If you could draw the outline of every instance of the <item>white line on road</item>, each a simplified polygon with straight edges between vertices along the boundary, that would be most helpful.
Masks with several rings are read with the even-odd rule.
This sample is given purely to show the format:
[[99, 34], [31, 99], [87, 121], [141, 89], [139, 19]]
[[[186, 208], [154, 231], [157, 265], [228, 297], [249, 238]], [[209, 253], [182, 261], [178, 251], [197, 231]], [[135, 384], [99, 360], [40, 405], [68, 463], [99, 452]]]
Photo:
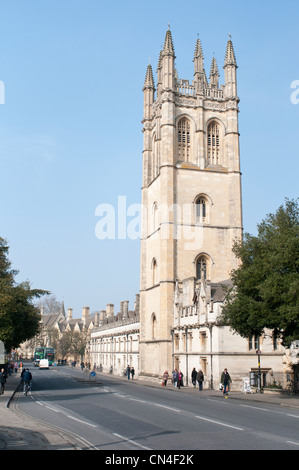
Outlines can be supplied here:
[[252, 409], [264, 411], [270, 412], [272, 411], [264, 408], [263, 408], [247, 405], [239, 405], [242, 407], [252, 408]]
[[60, 413], [60, 411], [51, 407], [47, 405], [45, 405], [45, 407], [52, 411], [57, 412], [55, 413]]
[[242, 431], [244, 431], [244, 429], [224, 423], [210, 419], [199, 416], [196, 416], [196, 418], [206, 421], [223, 426], [231, 428]]
[[299, 446], [299, 442], [290, 441], [287, 441], [285, 442], [293, 445]]
[[146, 401], [134, 398], [130, 398], [131, 401], [134, 401], [142, 403], [146, 403]]
[[119, 434], [115, 433], [113, 433], [113, 435], [132, 444], [146, 450], [152, 450], [151, 448], [144, 446], [138, 443], [123, 436]]
[[299, 418], [299, 416], [290, 414], [287, 414], [287, 416], [294, 417], [295, 418]]
[[168, 406], [160, 404], [155, 403], [151, 403], [158, 407], [164, 408], [169, 410], [172, 411], [179, 413], [181, 412], [180, 410], [172, 408]]
[[78, 419], [70, 415], [65, 415], [69, 418], [84, 424], [92, 427], [96, 428], [99, 426], [95, 425], [94, 425], [85, 421]]

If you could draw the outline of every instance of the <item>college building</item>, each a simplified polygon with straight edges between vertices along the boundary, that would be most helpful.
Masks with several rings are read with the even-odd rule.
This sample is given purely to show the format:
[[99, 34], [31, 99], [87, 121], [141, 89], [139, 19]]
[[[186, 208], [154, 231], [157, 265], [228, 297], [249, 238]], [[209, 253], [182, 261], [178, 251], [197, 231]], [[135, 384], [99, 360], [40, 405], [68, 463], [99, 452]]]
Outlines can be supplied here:
[[142, 203], [142, 223], [140, 269], [140, 294], [133, 310], [129, 315], [127, 305], [121, 306], [119, 314], [112, 316], [111, 305], [101, 312], [100, 322], [91, 332], [90, 361], [107, 369], [113, 366], [113, 373], [122, 374], [127, 364], [134, 366], [138, 379], [159, 380], [165, 371], [181, 370], [188, 385], [193, 367], [204, 370], [206, 388], [218, 388], [221, 372], [227, 367], [232, 379], [232, 389], [240, 389], [244, 379], [250, 378], [252, 385], [256, 384], [258, 365], [257, 350], [261, 352], [260, 370], [262, 375], [262, 385], [276, 383], [286, 387], [293, 366], [290, 354], [268, 331], [260, 338], [243, 338], [218, 322], [232, 270], [239, 266], [232, 250], [233, 241], [241, 239], [243, 230], [239, 133], [239, 99], [237, 91], [237, 63], [231, 37], [224, 48], [224, 84], [220, 84], [220, 75], [215, 56], [211, 62], [209, 78], [205, 70], [202, 44], [199, 37], [195, 43], [193, 81], [178, 78], [172, 34], [168, 28], [158, 62], [156, 84], [151, 64], [147, 67], [144, 85]]

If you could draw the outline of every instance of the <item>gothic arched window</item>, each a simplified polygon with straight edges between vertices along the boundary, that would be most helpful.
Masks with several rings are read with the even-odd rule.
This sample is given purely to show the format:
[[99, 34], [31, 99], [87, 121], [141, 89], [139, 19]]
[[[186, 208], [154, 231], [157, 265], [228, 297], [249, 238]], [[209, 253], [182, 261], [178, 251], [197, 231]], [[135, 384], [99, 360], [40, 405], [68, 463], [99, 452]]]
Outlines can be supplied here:
[[196, 222], [206, 222], [207, 218], [207, 202], [204, 196], [199, 196], [196, 201], [195, 203], [196, 207]]
[[208, 265], [208, 261], [206, 257], [207, 256], [199, 256], [196, 261], [196, 279], [199, 280], [205, 280], [207, 279]]
[[220, 163], [220, 131], [218, 123], [214, 121], [209, 124], [207, 134], [207, 140], [208, 160], [208, 164], [215, 165], [219, 165]]
[[154, 286], [157, 282], [157, 262], [155, 258], [153, 258], [152, 263], [152, 283]]
[[153, 313], [151, 317], [151, 324], [152, 334], [152, 338], [153, 340], [156, 339], [157, 325], [157, 321], [155, 313]]
[[178, 124], [178, 161], [189, 161], [190, 153], [190, 144], [191, 140], [190, 133], [190, 123], [188, 119], [186, 118], [181, 118]]

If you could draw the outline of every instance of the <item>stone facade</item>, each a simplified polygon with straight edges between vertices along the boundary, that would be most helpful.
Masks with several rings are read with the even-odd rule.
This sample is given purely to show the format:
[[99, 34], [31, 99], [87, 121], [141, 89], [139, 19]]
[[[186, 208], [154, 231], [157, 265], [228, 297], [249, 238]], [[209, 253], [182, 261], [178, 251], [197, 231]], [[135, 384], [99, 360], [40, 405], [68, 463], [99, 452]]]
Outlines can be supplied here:
[[242, 205], [238, 115], [239, 101], [237, 90], [237, 63], [231, 39], [227, 42], [224, 64], [225, 83], [220, 86], [218, 66], [213, 57], [208, 81], [204, 65], [204, 58], [200, 40], [196, 40], [194, 58], [194, 78], [191, 83], [178, 77], [172, 35], [168, 29], [159, 59], [156, 86], [151, 65], [147, 67], [144, 88], [142, 204], [141, 266], [140, 273], [140, 306], [127, 316], [123, 314], [122, 305], [120, 314], [112, 315], [108, 307], [91, 335], [91, 362], [107, 369], [112, 365], [114, 373], [121, 374], [126, 365], [133, 365], [140, 379], [159, 380], [166, 369], [169, 373], [176, 368], [183, 372], [185, 384], [189, 385], [192, 368], [202, 369], [205, 375], [204, 388], [218, 388], [221, 372], [227, 367], [233, 380], [232, 389], [241, 389], [244, 377], [255, 383], [258, 367], [257, 350], [261, 350], [261, 363], [262, 383], [280, 383], [285, 386], [291, 361], [281, 344], [275, 342], [268, 331], [260, 338], [242, 338], [227, 327], [220, 326], [217, 320], [221, 311], [231, 271], [237, 267], [238, 263], [232, 251], [233, 242], [242, 238]]
[[172, 352], [172, 333], [174, 325], [174, 307], [173, 300], [176, 283], [182, 284], [185, 279], [189, 279], [194, 288], [187, 292], [192, 299], [194, 292], [195, 280], [217, 283], [225, 282], [237, 264], [231, 249], [234, 240], [242, 236], [241, 179], [239, 145], [237, 80], [236, 75], [237, 66], [232, 41], [228, 41], [224, 66], [225, 72], [225, 85], [219, 85], [219, 74], [215, 57], [212, 62], [209, 83], [204, 68], [202, 47], [199, 38], [195, 45], [193, 81], [178, 79], [175, 63], [175, 55], [171, 31], [168, 29], [158, 65], [157, 91], [155, 87], [151, 65], [148, 66], [144, 87], [144, 111], [143, 128], [144, 138], [142, 204], [143, 210], [143, 229], [141, 243], [141, 270], [140, 299], [141, 307], [140, 374], [157, 376], [164, 370], [173, 367]]

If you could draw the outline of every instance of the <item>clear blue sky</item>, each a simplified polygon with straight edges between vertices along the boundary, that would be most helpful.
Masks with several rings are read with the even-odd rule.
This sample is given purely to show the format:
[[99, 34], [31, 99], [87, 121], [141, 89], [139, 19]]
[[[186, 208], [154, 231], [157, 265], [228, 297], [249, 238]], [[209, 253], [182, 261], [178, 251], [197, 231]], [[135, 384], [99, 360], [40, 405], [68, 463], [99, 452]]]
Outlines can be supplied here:
[[211, 2], [192, 0], [185, 3], [176, 0], [150, 1], [135, 0], [106, 2], [99, 0], [0, 0], [0, 80], [5, 86], [5, 103], [0, 105], [0, 236], [7, 239], [14, 268], [19, 270], [18, 281], [29, 280], [33, 288], [49, 289], [66, 307], [73, 307], [75, 317], [79, 317], [83, 306], [88, 305], [92, 311], [105, 308], [107, 303], [114, 303], [117, 312], [121, 300], [129, 300], [131, 309], [139, 286], [139, 240], [99, 240], [95, 235], [97, 205], [105, 203], [117, 206], [117, 196], [126, 196], [128, 205], [140, 202], [142, 173], [142, 130], [143, 96], [142, 90], [149, 56], [155, 73], [160, 49], [169, 23], [173, 36], [179, 78], [193, 80], [193, 56], [198, 33], [203, 46], [207, 73], [214, 53], [224, 83], [223, 66], [228, 33], [232, 35], [238, 66], [238, 92], [240, 99], [240, 132], [244, 230], [254, 235], [258, 223], [270, 212], [275, 211], [286, 199], [298, 197], [298, 140], [299, 106], [291, 103], [291, 83], [299, 79], [299, 0], [273, 1], [265, 0], [248, 2], [215, 0]]

